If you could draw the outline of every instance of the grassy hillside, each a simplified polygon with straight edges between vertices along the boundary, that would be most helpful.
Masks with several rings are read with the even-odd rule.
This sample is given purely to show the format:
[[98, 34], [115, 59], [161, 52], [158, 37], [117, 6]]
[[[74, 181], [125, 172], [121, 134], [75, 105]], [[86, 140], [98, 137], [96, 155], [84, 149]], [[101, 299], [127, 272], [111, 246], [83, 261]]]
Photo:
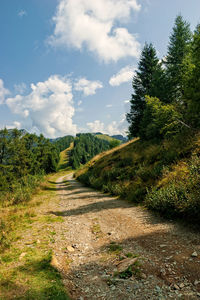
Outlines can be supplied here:
[[74, 144], [75, 143], [71, 142], [70, 146], [61, 152], [60, 153], [60, 160], [58, 166], [58, 171], [66, 170], [70, 170], [72, 168], [69, 165], [69, 154], [72, 149], [73, 149]]
[[74, 145], [70, 152], [69, 159], [69, 165], [74, 169], [78, 169], [78, 168], [86, 163], [96, 155], [100, 153], [109, 149], [110, 149], [110, 143], [107, 141], [102, 139], [98, 139], [97, 137], [90, 133], [79, 133], [74, 140]]
[[105, 153], [98, 155], [83, 168], [75, 174], [78, 179], [86, 184], [102, 190], [109, 193], [122, 196], [122, 197], [135, 202], [142, 202], [148, 207], [152, 209], [157, 210], [170, 217], [175, 216], [193, 217], [200, 221], [200, 188], [199, 184], [200, 180], [200, 136], [199, 134], [194, 137], [188, 136], [178, 136], [174, 139], [157, 142], [143, 142], [138, 139], [131, 141]]
[[117, 141], [119, 141], [117, 139], [113, 138], [108, 135], [104, 134], [98, 134], [94, 136], [98, 137], [97, 138], [108, 141], [108, 142]]

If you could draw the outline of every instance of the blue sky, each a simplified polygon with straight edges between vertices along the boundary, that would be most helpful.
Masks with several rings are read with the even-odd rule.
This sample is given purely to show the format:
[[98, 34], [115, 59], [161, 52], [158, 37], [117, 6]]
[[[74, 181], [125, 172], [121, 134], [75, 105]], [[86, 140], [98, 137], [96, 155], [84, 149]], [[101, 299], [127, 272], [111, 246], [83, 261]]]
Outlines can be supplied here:
[[156, 48], [160, 58], [166, 54], [169, 37], [176, 15], [180, 13], [190, 23], [192, 31], [200, 21], [200, 0], [194, 0], [96, 0], [1, 0], [0, 5], [0, 127], [9, 127], [25, 128], [31, 132], [42, 133], [48, 137], [54, 137], [81, 132], [93, 132], [100, 131], [110, 134], [126, 133], [127, 127], [125, 114], [129, 109], [129, 101], [132, 91], [131, 80], [137, 65], [140, 52], [145, 42], [152, 42]]

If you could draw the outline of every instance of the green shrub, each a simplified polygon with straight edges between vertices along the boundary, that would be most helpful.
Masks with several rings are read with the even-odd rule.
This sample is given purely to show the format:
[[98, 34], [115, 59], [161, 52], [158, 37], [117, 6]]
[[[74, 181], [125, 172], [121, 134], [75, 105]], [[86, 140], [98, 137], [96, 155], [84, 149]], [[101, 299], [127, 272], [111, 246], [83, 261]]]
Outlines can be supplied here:
[[181, 131], [181, 123], [179, 122], [181, 115], [177, 111], [175, 105], [171, 104], [163, 104], [158, 98], [146, 96], [145, 100], [146, 104], [143, 116], [140, 127], [140, 137], [148, 140], [157, 139], [163, 139], [161, 138], [172, 136], [177, 133]]
[[195, 220], [200, 220], [200, 159], [198, 156], [194, 156], [188, 163], [188, 167], [189, 173], [187, 179], [183, 178], [174, 178], [164, 186], [160, 188], [153, 187], [152, 189], [148, 191], [145, 201], [146, 205], [150, 208], [159, 211], [163, 214], [169, 216], [183, 216], [188, 218], [192, 217], [197, 219]]
[[38, 174], [40, 175], [29, 175], [25, 176], [18, 180], [15, 180], [10, 187], [10, 190], [7, 192], [4, 191], [0, 193], [0, 205], [5, 206], [17, 204], [29, 201], [31, 196], [35, 190], [39, 185], [45, 176], [42, 174]]

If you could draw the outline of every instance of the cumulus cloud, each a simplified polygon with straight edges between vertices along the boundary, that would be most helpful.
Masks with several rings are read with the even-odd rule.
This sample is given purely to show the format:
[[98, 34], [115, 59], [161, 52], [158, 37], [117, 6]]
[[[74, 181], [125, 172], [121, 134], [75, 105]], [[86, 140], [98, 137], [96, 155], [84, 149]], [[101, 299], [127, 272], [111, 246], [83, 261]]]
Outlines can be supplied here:
[[26, 91], [27, 87], [25, 83], [21, 82], [23, 83], [17, 84], [15, 84], [14, 87], [15, 91], [20, 94], [22, 94]]
[[16, 128], [20, 129], [21, 127], [21, 123], [17, 121], [14, 121], [13, 123], [15, 127]]
[[121, 84], [126, 82], [131, 81], [135, 73], [136, 68], [135, 68], [131, 66], [127, 66], [123, 68], [118, 72], [118, 73], [114, 75], [110, 78], [109, 83], [112, 86], [117, 86], [121, 85]]
[[110, 135], [115, 135], [120, 134], [124, 136], [128, 135], [126, 134], [128, 125], [124, 114], [119, 122], [114, 121], [109, 124], [108, 125], [105, 130], [106, 130], [105, 132]]
[[110, 124], [106, 125], [102, 122], [98, 120], [96, 120], [93, 122], [86, 123], [90, 131], [93, 132], [101, 132], [110, 135], [114, 135], [119, 134], [126, 135], [127, 128], [127, 124], [126, 119], [124, 114], [119, 122], [113, 121]]
[[3, 104], [5, 101], [6, 96], [10, 94], [10, 91], [4, 87], [4, 83], [2, 79], [0, 79], [0, 104]]
[[85, 47], [91, 52], [96, 54], [100, 59], [106, 62], [119, 60], [121, 58], [129, 56], [138, 57], [139, 53], [140, 45], [135, 35], [128, 32], [127, 28], [117, 26], [116, 24], [126, 23], [129, 19], [133, 11], [137, 12], [140, 10], [140, 6], [136, 0], [103, 0], [99, 1], [89, 0], [60, 0], [53, 20], [55, 27], [53, 35], [48, 38], [48, 43], [53, 46], [69, 47], [70, 46], [75, 48], [81, 50]]
[[90, 81], [85, 78], [80, 78], [74, 85], [74, 89], [77, 91], [82, 91], [85, 96], [94, 95], [96, 92], [96, 90], [103, 87], [102, 83], [99, 81]]
[[22, 124], [29, 124], [30, 127], [36, 129], [36, 131], [41, 132], [48, 137], [52, 138], [67, 134], [76, 134], [76, 126], [73, 122], [74, 108], [73, 103], [72, 88], [71, 83], [69, 79], [65, 77], [61, 77], [57, 75], [51, 75], [46, 81], [35, 84], [31, 84], [31, 92], [27, 95], [21, 95], [19, 94], [12, 98], [7, 98], [6, 103], [13, 113], [20, 115], [23, 119]]
[[91, 132], [104, 132], [104, 123], [99, 121], [100, 120], [96, 120], [93, 122], [88, 122], [87, 125]]

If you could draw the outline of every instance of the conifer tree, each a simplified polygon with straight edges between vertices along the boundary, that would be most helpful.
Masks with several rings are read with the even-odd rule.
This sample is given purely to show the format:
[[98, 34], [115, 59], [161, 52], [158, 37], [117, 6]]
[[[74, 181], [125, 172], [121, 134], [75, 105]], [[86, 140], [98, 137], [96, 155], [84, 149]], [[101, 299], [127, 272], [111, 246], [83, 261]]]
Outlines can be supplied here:
[[156, 84], [156, 80], [161, 79], [161, 76], [157, 76], [158, 72], [162, 72], [161, 66], [159, 65], [159, 61], [156, 54], [156, 51], [152, 44], [145, 44], [144, 48], [143, 48], [138, 66], [138, 70], [133, 78], [132, 87], [133, 85], [134, 92], [130, 101], [131, 106], [130, 113], [126, 114], [127, 120], [130, 124], [129, 129], [129, 134], [128, 132], [129, 137], [135, 137], [139, 136], [140, 126], [144, 111], [145, 107], [145, 95], [160, 97], [158, 88], [159, 84]]
[[168, 47], [168, 52], [165, 59], [166, 72], [168, 84], [167, 85], [168, 96], [169, 102], [174, 102], [180, 100], [183, 94], [183, 63], [184, 59], [188, 53], [191, 40], [190, 24], [183, 20], [182, 15], [178, 15], [175, 20], [175, 22], [170, 39]]
[[189, 120], [190, 124], [194, 127], [200, 127], [200, 73], [200, 24], [197, 26], [193, 36], [193, 38], [191, 46], [191, 52], [189, 56], [190, 60], [190, 66], [188, 69], [190, 70], [190, 74], [185, 90], [185, 95], [187, 102], [188, 105], [187, 116], [186, 116]]

